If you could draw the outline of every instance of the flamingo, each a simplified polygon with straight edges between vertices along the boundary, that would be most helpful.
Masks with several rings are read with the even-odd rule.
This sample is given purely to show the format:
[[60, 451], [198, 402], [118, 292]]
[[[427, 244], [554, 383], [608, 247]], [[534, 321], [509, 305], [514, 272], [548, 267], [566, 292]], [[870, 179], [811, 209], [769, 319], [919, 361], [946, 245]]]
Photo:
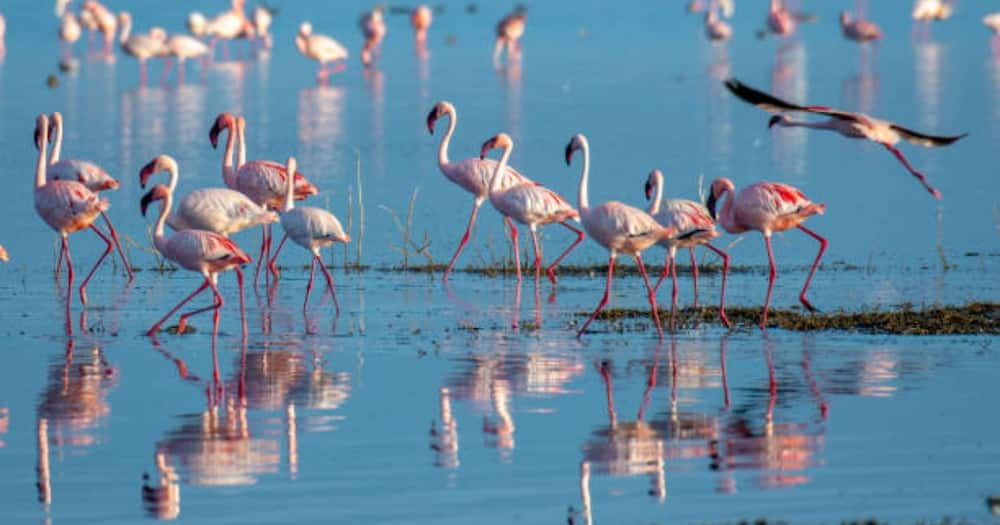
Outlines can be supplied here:
[[[554, 269], [584, 238], [583, 232], [569, 224], [569, 220], [579, 221], [581, 215], [568, 202], [556, 193], [530, 181], [504, 186], [502, 181], [513, 146], [511, 138], [506, 133], [501, 133], [488, 140], [482, 145], [480, 159], [485, 159], [488, 151], [502, 147], [503, 153], [490, 179], [489, 198], [494, 207], [505, 217], [516, 221], [529, 227], [534, 248], [536, 279], [539, 274], [541, 266], [541, 258], [537, 234], [537, 226], [558, 223], [577, 234], [577, 239], [545, 270], [550, 280], [554, 285], [556, 281]], [[510, 222], [514, 256], [518, 282], [521, 281], [521, 263], [517, 239], [518, 231]]]
[[678, 296], [676, 266], [676, 252], [678, 248], [685, 248], [689, 250], [694, 286], [695, 305], [697, 302], [698, 278], [698, 268], [694, 248], [700, 245], [710, 249], [723, 258], [723, 268], [719, 312], [720, 321], [728, 328], [732, 328], [725, 312], [725, 297], [729, 260], [728, 254], [712, 245], [710, 241], [720, 235], [715, 228], [715, 221], [705, 206], [698, 202], [682, 199], [674, 199], [662, 200], [663, 176], [661, 170], [655, 169], [649, 175], [644, 188], [647, 200], [653, 197], [648, 212], [660, 225], [675, 227], [678, 233], [675, 238], [662, 240], [658, 243], [668, 250], [663, 271], [653, 290], [657, 290], [669, 271], [672, 277], [671, 312], [671, 324], [673, 322]]
[[795, 31], [796, 23], [794, 16], [782, 5], [782, 0], [771, 0], [769, 11], [766, 21], [767, 27], [775, 34], [781, 36], [786, 36], [791, 34]]
[[66, 298], [67, 332], [72, 332], [69, 316], [74, 274], [68, 244], [68, 234], [89, 228], [105, 242], [106, 248], [84, 280], [79, 289], [80, 299], [83, 305], [87, 305], [86, 286], [93, 275], [112, 249], [112, 241], [92, 224], [98, 216], [109, 208], [108, 200], [101, 198], [79, 182], [71, 180], [47, 180], [47, 142], [49, 122], [47, 115], [41, 114], [36, 118], [35, 145], [39, 152], [36, 166], [34, 200], [36, 212], [61, 238], [60, 258], [65, 257], [68, 277]]
[[911, 14], [913, 20], [928, 22], [936, 20], [944, 20], [950, 17], [954, 8], [952, 1], [940, 0], [916, 0], [913, 8]]
[[140, 34], [130, 35], [132, 24], [132, 19], [130, 14], [124, 11], [118, 15], [118, 21], [121, 26], [121, 33], [119, 37], [119, 43], [122, 51], [138, 60], [140, 68], [140, 83], [145, 85], [147, 78], [146, 60], [163, 54], [164, 46], [163, 41], [159, 40], [159, 36], [153, 36], [146, 34]]
[[70, 61], [72, 54], [72, 47], [80, 38], [82, 30], [77, 18], [72, 12], [66, 11], [60, 16], [59, 37], [62, 43], [63, 51], [63, 60], [66, 62]]
[[[95, 194], [104, 191], [118, 189], [119, 183], [99, 166], [91, 162], [77, 159], [60, 159], [61, 148], [63, 135], [63, 121], [61, 113], [55, 111], [51, 116], [49, 132], [49, 139], [53, 142], [47, 169], [49, 179], [56, 180], [76, 181], [82, 184]], [[107, 226], [112, 239], [128, 275], [128, 281], [132, 283], [134, 276], [131, 265], [122, 248], [118, 234], [106, 212], [102, 211], [101, 215]], [[61, 256], [57, 265], [57, 274], [61, 260]]]
[[731, 26], [719, 18], [714, 8], [709, 8], [705, 14], [704, 23], [705, 33], [708, 38], [713, 41], [725, 41], [730, 39], [732, 34], [732, 30]]
[[177, 332], [182, 333], [186, 330], [187, 319], [193, 315], [213, 309], [216, 328], [219, 314], [224, 301], [217, 287], [217, 274], [251, 262], [251, 258], [246, 254], [232, 241], [223, 235], [203, 230], [184, 230], [174, 233], [169, 237], [165, 236], [164, 227], [172, 204], [173, 192], [168, 186], [157, 184], [141, 198], [141, 212], [145, 216], [150, 203], [159, 200], [164, 201], [154, 229], [154, 246], [166, 258], [186, 269], [200, 273], [204, 278], [204, 282], [195, 291], [180, 302], [146, 332], [147, 336], [154, 337], [163, 323], [185, 304], [207, 288], [211, 288], [214, 298], [212, 305], [184, 313], [180, 316]]
[[9, 255], [6, 249], [2, 246], [0, 246], [0, 261], [4, 262], [8, 262], [9, 260]]
[[245, 0], [233, 0], [231, 9], [224, 12], [210, 19], [206, 18], [203, 14], [196, 12], [189, 14], [187, 21], [187, 26], [192, 35], [197, 37], [210, 36], [210, 56], [214, 56], [216, 46], [219, 40], [223, 41], [225, 59], [229, 57], [228, 41], [253, 36], [253, 25], [246, 17], [244, 11]]
[[[712, 183], [706, 205], [709, 212], [727, 232], [735, 234], [753, 230], [760, 231], [764, 238], [769, 260], [769, 282], [760, 327], [765, 330], [770, 300], [776, 275], [776, 270], [771, 243], [771, 236], [773, 232], [797, 228], [820, 242], [820, 248], [811, 268], [799, 297], [801, 304], [810, 311], [817, 311], [806, 296], [812, 278], [828, 245], [828, 240], [800, 224], [810, 216], [825, 213], [825, 205], [811, 202], [801, 191], [787, 184], [768, 182], [759, 182], [746, 187], [736, 194], [733, 182], [726, 178], [718, 178]], [[721, 214], [716, 211], [717, 202], [727, 193], [731, 194], [722, 205]]]
[[858, 42], [868, 42], [874, 40], [878, 40], [882, 38], [882, 33], [879, 27], [875, 24], [859, 16], [859, 17], [853, 20], [847, 11], [842, 11], [840, 15], [840, 22], [843, 34], [845, 38]]
[[[325, 82], [332, 73], [343, 71], [346, 67], [345, 63], [348, 57], [348, 51], [337, 41], [330, 37], [313, 33], [311, 23], [303, 22], [295, 39], [297, 50], [305, 57], [319, 62], [320, 68], [317, 73], [317, 81]], [[327, 63], [338, 63], [331, 68], [327, 68]]]
[[93, 12], [87, 9], [81, 9], [78, 15], [78, 21], [83, 28], [87, 30], [88, 39], [87, 44], [87, 49], [88, 51], [92, 48], [94, 34], [100, 30]]
[[589, 157], [589, 145], [585, 135], [577, 134], [572, 137], [565, 150], [565, 158], [567, 165], [571, 164], [574, 152], [582, 150], [583, 162], [579, 190], [579, 200], [578, 209], [582, 223], [589, 237], [609, 250], [608, 272], [604, 294], [597, 307], [576, 335], [580, 338], [591, 323], [607, 304], [609, 300], [615, 261], [619, 252], [632, 255], [635, 259], [646, 286], [652, 317], [655, 322], [659, 338], [662, 339], [662, 330], [658, 314], [654, 290], [650, 284], [647, 272], [641, 258], [641, 252], [659, 241], [673, 237], [677, 232], [676, 227], [660, 225], [652, 216], [643, 211], [616, 201], [609, 201], [591, 208], [588, 199]]
[[[102, 33], [104, 41], [104, 54], [110, 58], [115, 35], [117, 33], [118, 19], [113, 12], [96, 0], [86, 0], [82, 5], [82, 10], [90, 13], [89, 18], [92, 18], [97, 30]], [[90, 21], [81, 16], [85, 23], [89, 24]]]
[[505, 45], [507, 49], [508, 57], [520, 54], [520, 39], [525, 31], [526, 12], [522, 9], [518, 9], [502, 18], [496, 27], [496, 37], [493, 56], [495, 64], [498, 60]]
[[[273, 161], [259, 160], [245, 162], [237, 169], [233, 169], [233, 149], [235, 136], [239, 133], [235, 118], [230, 113], [223, 113], [218, 116], [209, 134], [213, 148], [217, 147], [219, 135], [224, 128], [229, 132], [223, 159], [222, 175], [226, 186], [242, 193], [259, 205], [276, 211], [283, 208], [283, 190], [287, 173], [284, 166]], [[294, 182], [295, 198], [300, 200], [318, 193], [318, 189], [296, 171], [293, 177]], [[254, 284], [257, 284], [261, 266], [267, 262], [271, 241], [269, 225], [262, 225], [262, 235], [261, 254], [255, 272]]]
[[387, 31], [383, 15], [383, 8], [379, 6], [363, 14], [359, 21], [359, 25], [365, 40], [364, 46], [361, 53], [362, 63], [369, 66], [373, 61], [373, 54], [378, 54], [381, 43]]
[[[342, 243], [350, 242], [350, 237], [343, 229], [338, 219], [331, 213], [321, 208], [304, 206], [295, 207], [293, 182], [286, 178], [285, 198], [280, 214], [281, 224], [285, 233], [269, 264], [269, 270], [278, 279], [278, 270], [275, 262], [286, 240], [290, 237], [295, 243], [312, 252], [311, 270], [302, 311], [306, 312], [314, 278], [316, 265], [320, 267], [326, 280], [328, 288], [333, 297], [338, 315], [340, 308], [335, 293], [333, 280], [320, 255], [320, 249], [337, 242]], [[296, 168], [296, 159], [289, 156], [285, 172], [294, 173]]]
[[[444, 273], [442, 281], [446, 282], [460, 254], [468, 242], [480, 207], [490, 194], [490, 181], [498, 163], [491, 159], [472, 157], [456, 162], [449, 162], [448, 147], [457, 123], [457, 112], [450, 102], [440, 101], [432, 109], [426, 118], [428, 130], [433, 136], [435, 123], [438, 119], [446, 115], [449, 117], [449, 126], [441, 141], [438, 156], [438, 164], [441, 171], [446, 178], [474, 196], [473, 208], [464, 234]], [[532, 182], [513, 168], [508, 166], [501, 181], [501, 188]], [[508, 226], [514, 227], [509, 217], [505, 217]]]
[[252, 12], [252, 22], [256, 38], [259, 40], [265, 49], [270, 49], [273, 45], [272, 35], [270, 33], [270, 27], [272, 23], [272, 12], [267, 6], [257, 5]]
[[411, 11], [410, 22], [415, 32], [415, 41], [418, 48], [424, 47], [426, 42], [427, 32], [432, 22], [432, 10], [426, 5], [420, 5]]
[[164, 79], [168, 76], [173, 66], [173, 61], [168, 59], [172, 58], [177, 61], [178, 71], [178, 82], [183, 82], [185, 69], [184, 65], [186, 60], [194, 58], [202, 58], [207, 57], [209, 50], [208, 46], [200, 40], [188, 35], [172, 35], [165, 42], [163, 51], [167, 60], [167, 66], [162, 75]]
[[1000, 12], [996, 12], [985, 16], [982, 20], [985, 26], [991, 29], [993, 33], [995, 38], [1000, 36]]
[[[901, 140], [925, 147], [934, 147], [947, 146], [964, 137], [967, 133], [954, 136], [935, 136], [916, 132], [889, 121], [877, 119], [862, 113], [849, 112], [824, 106], [799, 105], [784, 101], [750, 87], [733, 78], [725, 80], [726, 87], [736, 96], [742, 100], [772, 113], [779, 113], [770, 119], [768, 126], [799, 127], [834, 131], [848, 138], [869, 140], [881, 145], [895, 156], [912, 175], [917, 178], [927, 191], [936, 199], [941, 200], [941, 193], [927, 182], [925, 175], [913, 168], [905, 157], [895, 146]], [[829, 116], [828, 120], [820, 122], [795, 121], [783, 114], [787, 112], [803, 112]]]

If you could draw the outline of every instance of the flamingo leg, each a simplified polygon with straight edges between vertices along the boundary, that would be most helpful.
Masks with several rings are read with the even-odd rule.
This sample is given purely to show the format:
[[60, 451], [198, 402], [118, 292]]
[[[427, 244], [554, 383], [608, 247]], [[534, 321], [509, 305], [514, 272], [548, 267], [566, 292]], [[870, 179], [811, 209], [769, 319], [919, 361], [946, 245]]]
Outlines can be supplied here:
[[940, 200], [942, 196], [941, 192], [929, 184], [926, 178], [926, 176], [914, 168], [912, 166], [901, 152], [895, 146], [888, 144], [883, 144], [883, 146], [895, 156], [913, 176], [917, 178], [924, 187], [935, 199]]
[[160, 326], [184, 305], [195, 297], [209, 286], [210, 278], [206, 276], [205, 281], [201, 284], [202, 285], [180, 302], [146, 332], [146, 336], [154, 336], [159, 330]]
[[55, 277], [57, 281], [61, 271], [61, 267], [65, 251], [65, 246], [61, 245], [59, 253], [57, 260], [57, 264], [55, 268]]
[[613, 427], [617, 425], [617, 415], [613, 395], [612, 381], [609, 369], [609, 363], [606, 361], [602, 361], [599, 368], [600, 374], [605, 387], [606, 400], [609, 419], [609, 426]]
[[650, 284], [650, 281], [644, 265], [641, 258], [641, 254], [636, 253], [635, 258], [646, 287], [652, 315], [657, 329], [659, 339], [662, 340], [663, 335], [654, 291]]
[[98, 268], [113, 248], [112, 241], [95, 226], [91, 224], [90, 228], [106, 243], [106, 248], [86, 277], [82, 283], [79, 290], [80, 298], [82, 304], [86, 306], [87, 302], [86, 287]]
[[108, 228], [111, 237], [128, 275], [128, 281], [131, 282], [134, 280], [134, 274], [129, 261], [121, 245], [119, 237], [116, 230], [111, 222], [109, 217], [105, 212], [101, 212], [102, 217], [103, 217]]
[[66, 265], [67, 269], [67, 277], [66, 308], [66, 321], [65, 326], [68, 335], [72, 335], [71, 308], [70, 304], [71, 300], [73, 285], [74, 274], [68, 243], [68, 236], [65, 234], [61, 235], [62, 243], [61, 253], [65, 254]]
[[521, 270], [521, 261], [519, 252], [518, 231], [512, 220], [508, 216], [507, 222], [510, 229], [512, 242], [514, 253], [514, 262], [517, 278], [517, 282], [520, 283], [522, 279]]
[[[178, 326], [178, 333], [182, 333], [185, 331], [187, 324], [187, 319], [192, 316], [211, 310], [215, 310], [216, 317], [224, 303], [223, 297], [221, 296], [215, 283], [212, 279], [208, 279], [206, 282], [211, 289], [214, 299], [211, 305], [193, 310], [185, 313], [180, 316]], [[217, 322], [215, 322], [214, 327], [217, 331]]]
[[820, 243], [820, 248], [808, 275], [804, 286], [800, 296], [800, 303], [810, 311], [816, 311], [816, 308], [807, 300], [806, 296], [809, 285], [824, 253], [828, 246], [828, 241], [821, 236], [799, 224], [798, 228], [815, 239]]
[[557, 280], [555, 274], [555, 269], [564, 258], [584, 240], [584, 232], [565, 222], [559, 223], [577, 234], [577, 239], [551, 264], [547, 267], [546, 272], [552, 284], [556, 284]]
[[669, 274], [670, 268], [671, 254], [669, 249], [665, 251], [665, 257], [662, 271], [654, 287], [654, 292], [658, 290], [662, 283]]
[[697, 261], [695, 253], [694, 247], [689, 247], [690, 262], [694, 288], [694, 294], [693, 305], [696, 309], [698, 306], [698, 280], [699, 274]]
[[454, 266], [458, 257], [468, 242], [472, 228], [476, 221], [476, 217], [483, 200], [476, 198], [473, 207], [466, 230], [457, 249], [453, 255], [446, 269], [442, 278], [442, 282], [446, 282], [450, 273]]
[[329, 290], [333, 298], [338, 316], [341, 309], [340, 308], [334, 287], [334, 281], [332, 276], [329, 272], [319, 255], [315, 255], [314, 259], [318, 264], [324, 275]]
[[535, 268], [535, 272], [536, 279], [540, 276], [541, 262], [541, 255], [536, 229], [533, 225], [530, 230], [531, 235], [533, 244], [535, 259], [534, 264]]
[[162, 71], [161, 74], [160, 82], [163, 83], [169, 78], [169, 75], [172, 70], [174, 65], [174, 60], [168, 56], [163, 59], [165, 66]]
[[675, 315], [678, 298], [678, 291], [676, 253], [672, 251], [670, 261], [670, 265], [672, 285], [671, 298], [671, 309], [670, 328], [672, 332], [675, 327]]
[[308, 303], [312, 288], [314, 279], [315, 272], [316, 258], [311, 259], [310, 274], [306, 289], [305, 298], [303, 305], [303, 313], [306, 314], [307, 310]]
[[254, 283], [255, 289], [258, 285], [259, 276], [261, 268], [265, 263], [265, 258], [267, 254], [268, 243], [267, 226], [269, 226], [265, 224], [261, 225], [262, 237], [260, 253], [255, 270]]
[[276, 261], [282, 249], [284, 244], [288, 237], [287, 231], [283, 237], [274, 253], [270, 257], [270, 261], [268, 264], [268, 268], [271, 273], [276, 281], [280, 278], [280, 273], [277, 268]]
[[767, 315], [770, 301], [776, 276], [776, 267], [775, 265], [770, 235], [766, 235], [764, 236], [769, 262], [769, 276], [767, 292], [760, 326], [761, 330], [766, 330]]
[[587, 329], [591, 323], [596, 317], [605, 307], [609, 300], [614, 267], [616, 257], [616, 253], [612, 251], [609, 258], [608, 269], [605, 291], [603, 296], [597, 307], [577, 334], [577, 338], [580, 338]]
[[[244, 280], [243, 273], [239, 266], [235, 266], [234, 269], [237, 277], [239, 292], [241, 323], [244, 338], [247, 333], [247, 325], [245, 303]], [[216, 327], [217, 325], [217, 319], [216, 321]]]
[[707, 242], [704, 246], [712, 250], [720, 256], [723, 260], [723, 268], [720, 299], [719, 313], [720, 319], [726, 328], [733, 328], [727, 317], [725, 311], [725, 300], [727, 277], [730, 263], [730, 259], [727, 253], [715, 247]]

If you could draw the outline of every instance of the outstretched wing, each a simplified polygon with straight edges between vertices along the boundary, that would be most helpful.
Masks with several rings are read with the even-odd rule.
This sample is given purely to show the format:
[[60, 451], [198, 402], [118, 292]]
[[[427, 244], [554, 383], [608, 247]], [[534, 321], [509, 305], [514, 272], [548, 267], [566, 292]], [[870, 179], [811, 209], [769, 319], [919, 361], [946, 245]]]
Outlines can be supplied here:
[[727, 88], [736, 96], [746, 102], [772, 113], [797, 112], [806, 112], [826, 115], [838, 119], [854, 121], [860, 121], [864, 120], [861, 115], [824, 106], [804, 106], [791, 103], [750, 87], [731, 77], [724, 82]]
[[921, 133], [905, 128], [895, 124], [889, 126], [900, 135], [905, 140], [914, 144], [926, 147], [934, 147], [947, 146], [968, 135], [968, 133], [964, 133], [956, 136], [934, 136]]

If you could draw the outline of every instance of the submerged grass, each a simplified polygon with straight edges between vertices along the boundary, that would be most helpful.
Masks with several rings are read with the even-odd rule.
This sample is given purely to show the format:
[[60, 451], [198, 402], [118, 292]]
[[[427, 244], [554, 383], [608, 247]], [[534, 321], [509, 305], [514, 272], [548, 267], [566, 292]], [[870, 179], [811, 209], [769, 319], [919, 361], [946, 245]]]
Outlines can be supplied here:
[[[813, 314], [791, 309], [770, 309], [768, 316], [768, 327], [799, 331], [837, 330], [875, 334], [924, 335], [1000, 334], [1000, 303], [969, 303], [957, 306], [936, 306], [917, 310], [908, 305], [901, 305], [898, 309], [855, 312], [843, 311]], [[646, 330], [650, 321], [649, 309], [614, 308], [603, 311], [597, 318], [612, 324], [612, 330], [619, 331]], [[690, 328], [701, 324], [718, 322], [718, 309], [713, 307], [679, 309], [676, 318], [677, 328]], [[729, 319], [737, 328], [756, 327], [760, 320], [761, 308], [729, 307], [726, 311]], [[660, 309], [661, 322], [668, 323], [670, 314], [669, 310]], [[585, 318], [590, 312], [581, 311], [576, 314]], [[637, 324], [629, 321], [642, 321]]]

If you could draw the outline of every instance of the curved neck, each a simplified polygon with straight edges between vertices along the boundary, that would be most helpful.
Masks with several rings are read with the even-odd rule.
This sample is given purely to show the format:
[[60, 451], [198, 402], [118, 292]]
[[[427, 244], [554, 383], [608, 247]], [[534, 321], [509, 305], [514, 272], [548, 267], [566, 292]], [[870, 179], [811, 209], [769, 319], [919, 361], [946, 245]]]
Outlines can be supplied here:
[[770, 5], [770, 10], [772, 13], [776, 12], [781, 11], [782, 7], [780, 1], [781, 0], [771, 0]]
[[242, 165], [246, 163], [246, 154], [245, 131], [245, 127], [241, 125], [238, 128], [238, 155], [235, 168], [238, 170]]
[[233, 188], [235, 185], [235, 171], [233, 165], [233, 153], [236, 130], [233, 127], [227, 127], [227, 140], [222, 163], [222, 173], [224, 181], [227, 187]]
[[300, 53], [307, 54], [308, 47], [307, 44], [307, 36], [300, 33], [296, 36], [295, 41], [296, 46]]
[[171, 194], [176, 190], [176, 188], [179, 176], [179, 171], [176, 162], [170, 161], [167, 165], [167, 170], [169, 174], [170, 180], [168, 187]]
[[162, 205], [161, 210], [154, 229], [154, 244], [159, 251], [163, 253], [166, 244], [165, 231], [165, 226], [168, 215], [172, 207], [173, 190], [169, 189]]
[[650, 215], [654, 215], [660, 212], [663, 187], [663, 177], [657, 173], [654, 177], [654, 184], [655, 186], [654, 197], [648, 210]]
[[286, 171], [285, 177], [286, 185], [286, 189], [284, 205], [282, 211], [286, 213], [291, 211], [294, 207], [294, 175], [295, 165], [288, 165]]
[[835, 129], [835, 119], [831, 119], [823, 121], [814, 122], [810, 121], [800, 121], [789, 118], [785, 118], [777, 122], [777, 125], [784, 127], [801, 127], [824, 130], [831, 129]]
[[503, 152], [498, 163], [497, 164], [490, 182], [490, 190], [492, 194], [501, 190], [502, 184], [503, 173], [507, 168], [508, 160], [513, 146], [509, 144], [503, 147]]
[[457, 114], [453, 111], [448, 111], [449, 119], [448, 129], [442, 138], [439, 149], [439, 165], [442, 166], [449, 164], [448, 151], [450, 140], [455, 130], [457, 121]]
[[38, 157], [36, 167], [36, 175], [35, 188], [41, 188], [46, 185], [46, 164], [47, 142], [44, 137], [47, 133], [47, 127], [43, 127], [41, 131], [42, 135], [41, 146], [39, 149]]
[[589, 145], [585, 143], [582, 148], [583, 156], [583, 164], [579, 188], [578, 207], [582, 211], [589, 208], [588, 190], [589, 176]]
[[130, 35], [131, 27], [131, 18], [124, 18], [119, 39], [119, 42], [122, 46], [126, 43]]
[[727, 187], [720, 199], [724, 198], [725, 200], [722, 204], [721, 211], [719, 215], [718, 222], [722, 224], [723, 228], [729, 231], [735, 229], [735, 222], [733, 214], [733, 205], [735, 190]]
[[55, 135], [52, 150], [49, 159], [49, 164], [52, 165], [59, 161], [60, 157], [63, 134], [62, 124], [61, 120], [54, 120]]

